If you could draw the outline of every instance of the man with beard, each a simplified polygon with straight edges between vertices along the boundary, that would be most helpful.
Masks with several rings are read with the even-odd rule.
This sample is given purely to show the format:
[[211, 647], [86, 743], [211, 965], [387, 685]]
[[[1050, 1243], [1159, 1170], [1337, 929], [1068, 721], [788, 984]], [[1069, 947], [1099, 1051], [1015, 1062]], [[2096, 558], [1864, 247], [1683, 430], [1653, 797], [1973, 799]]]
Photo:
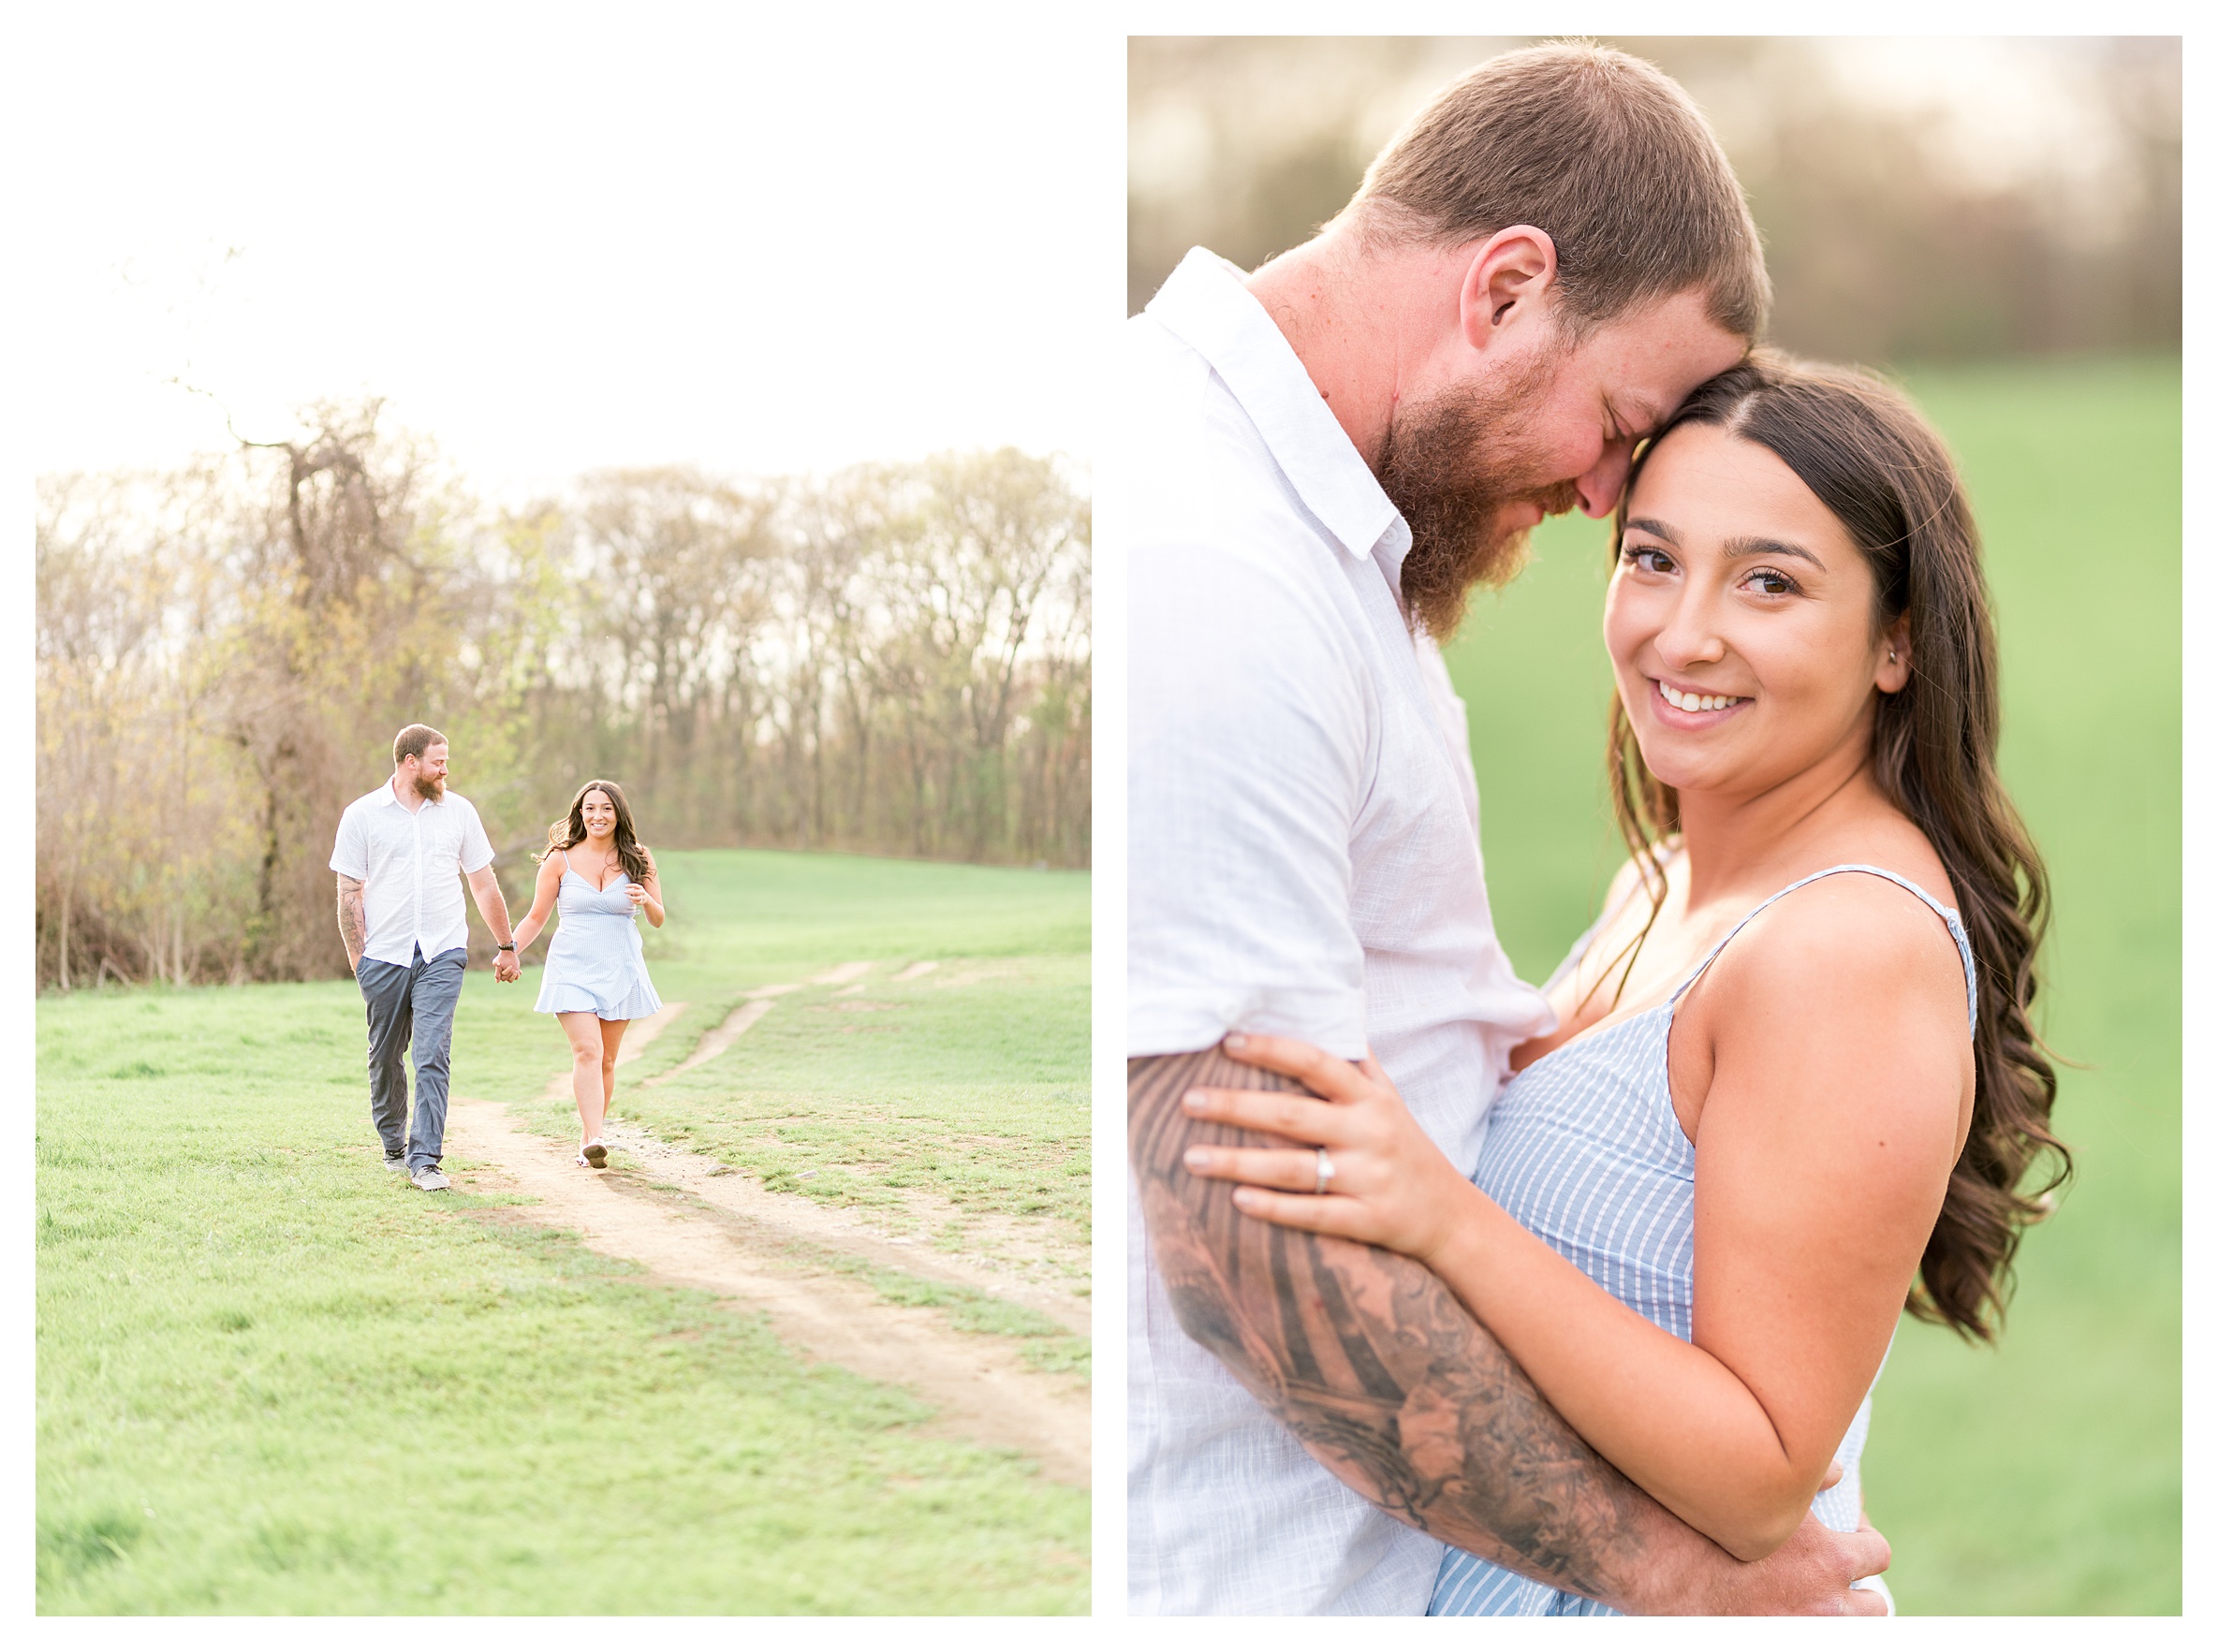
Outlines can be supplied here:
[[1511, 1047], [1551, 1024], [1542, 996], [1517, 979], [1490, 926], [1466, 723], [1436, 646], [1459, 624], [1469, 590], [1515, 573], [1528, 531], [1553, 511], [1613, 509], [1635, 446], [1699, 383], [1738, 361], [1761, 328], [1770, 295], [1755, 230], [1726, 160], [1685, 94], [1653, 67], [1606, 48], [1559, 44], [1499, 56], [1446, 88], [1375, 159], [1353, 202], [1312, 241], [1248, 274], [1196, 248], [1129, 329], [1128, 1260], [1128, 1599], [1135, 1613], [1425, 1612], [1445, 1542], [1628, 1612], [1865, 1612], [1884, 1605], [1848, 1584], [1886, 1565], [1877, 1534], [1834, 1535], [1814, 1522], [1765, 1562], [1744, 1566], [1663, 1511], [1583, 1443], [1442, 1284], [1418, 1265], [1368, 1247], [1245, 1221], [1227, 1184], [1183, 1174], [1185, 1148], [1241, 1139], [1187, 1119], [1178, 1100], [1194, 1084], [1287, 1088], [1221, 1052], [1227, 1034], [1288, 1033], [1354, 1060], [1373, 1051], [1418, 1120], [1455, 1162], [1471, 1166]]
[[[414, 723], [396, 735], [389, 782], [348, 806], [343, 815], [330, 865], [336, 874], [339, 929], [367, 1008], [372, 1119], [382, 1142], [386, 1168], [408, 1173], [412, 1185], [427, 1192], [447, 1190], [451, 1184], [441, 1171], [452, 1021], [467, 958], [467, 923], [457, 876], [466, 879], [474, 900], [499, 944], [495, 979], [511, 983], [521, 974], [505, 900], [492, 868], [494, 853], [473, 805], [445, 789], [449, 748], [442, 733]], [[412, 1127], [404, 1056], [413, 1057], [415, 1104]]]

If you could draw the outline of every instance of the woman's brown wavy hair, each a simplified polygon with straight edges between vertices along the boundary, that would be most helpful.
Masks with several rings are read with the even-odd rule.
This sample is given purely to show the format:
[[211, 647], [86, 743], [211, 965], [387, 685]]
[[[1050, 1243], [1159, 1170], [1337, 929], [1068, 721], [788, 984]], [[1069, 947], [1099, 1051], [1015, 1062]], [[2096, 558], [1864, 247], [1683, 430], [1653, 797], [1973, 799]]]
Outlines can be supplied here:
[[574, 847], [587, 840], [581, 809], [586, 796], [596, 790], [603, 792], [613, 805], [616, 815], [613, 843], [621, 868], [632, 882], [644, 882], [653, 872], [653, 858], [636, 839], [632, 814], [624, 793], [615, 782], [597, 779], [586, 782], [575, 795], [567, 813], [550, 826], [547, 848], [536, 857], [542, 862], [554, 853]]
[[[1879, 696], [1870, 763], [1882, 793], [1920, 828], [1948, 871], [1976, 965], [1976, 1091], [1972, 1123], [1907, 1306], [1915, 1315], [1991, 1341], [2006, 1303], [2010, 1267], [2022, 1228], [2042, 1217], [2071, 1171], [2070, 1154], [2049, 1130], [2057, 1083], [2028, 1014], [2036, 991], [2034, 958], [2047, 927], [2049, 894], [2040, 856], [1996, 772], [1999, 723], [1997, 651], [1976, 529], [1952, 459], [1937, 435], [1904, 398], [1872, 376], [1760, 352], [1700, 387], [1636, 457], [1617, 514], [1610, 549], [1616, 558], [1634, 486], [1657, 446], [1681, 425], [1713, 425], [1782, 459], [1849, 533], [1876, 576], [1874, 633], [1906, 617], [1912, 674], [1902, 691]], [[1663, 884], [1656, 846], [1679, 829], [1678, 797], [1646, 768], [1621, 701], [1611, 697], [1608, 764], [1615, 815], [1655, 903]], [[2018, 1185], [2043, 1154], [2052, 1155], [2049, 1180], [2029, 1193]]]

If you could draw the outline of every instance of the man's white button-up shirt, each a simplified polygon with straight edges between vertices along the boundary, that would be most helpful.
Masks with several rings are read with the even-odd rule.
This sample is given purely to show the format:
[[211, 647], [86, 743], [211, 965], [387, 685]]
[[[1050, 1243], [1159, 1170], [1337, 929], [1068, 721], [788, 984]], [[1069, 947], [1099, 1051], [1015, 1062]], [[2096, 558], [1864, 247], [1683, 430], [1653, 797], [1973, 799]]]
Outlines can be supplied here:
[[[1127, 330], [1124, 450], [1129, 457], [1128, 1055], [1197, 1051], [1234, 1029], [1298, 1035], [1352, 1060], [1372, 1048], [1422, 1126], [1458, 1165], [1470, 1169], [1511, 1046], [1553, 1023], [1544, 998], [1517, 978], [1491, 927], [1464, 711], [1433, 641], [1410, 628], [1397, 593], [1409, 532], [1280, 331], [1232, 265], [1196, 248]], [[1179, 1326], [1147, 1250], [1139, 1201], [1128, 1175], [1129, 1607], [1139, 1613], [1423, 1613], [1442, 1549], [1347, 1490]]]
[[466, 799], [448, 790], [439, 802], [422, 801], [413, 811], [400, 801], [389, 782], [349, 805], [342, 817], [330, 866], [333, 871], [363, 882], [365, 929], [364, 957], [406, 967], [418, 946], [427, 960], [446, 951], [467, 946], [467, 925], [461, 877], [491, 865], [495, 854], [475, 809]]

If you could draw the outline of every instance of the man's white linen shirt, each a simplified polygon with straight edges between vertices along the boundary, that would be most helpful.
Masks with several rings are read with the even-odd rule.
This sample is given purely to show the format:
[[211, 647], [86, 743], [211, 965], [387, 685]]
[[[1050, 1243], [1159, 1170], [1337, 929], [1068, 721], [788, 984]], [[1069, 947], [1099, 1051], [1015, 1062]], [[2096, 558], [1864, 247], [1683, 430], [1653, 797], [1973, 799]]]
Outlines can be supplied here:
[[468, 931], [461, 878], [492, 864], [495, 855], [473, 804], [450, 790], [437, 802], [423, 800], [413, 812], [400, 801], [389, 782], [348, 805], [342, 817], [330, 867], [336, 872], [363, 883], [365, 933], [363, 956], [406, 968], [419, 946], [425, 960], [467, 944]]
[[[1546, 1000], [1517, 978], [1491, 927], [1464, 710], [1432, 641], [1408, 625], [1397, 592], [1410, 533], [1277, 328], [1231, 264], [1196, 248], [1127, 330], [1124, 448], [1129, 457], [1128, 1056], [1198, 1051], [1233, 1030], [1294, 1034], [1353, 1060], [1373, 1049], [1424, 1129], [1460, 1168], [1470, 1169], [1512, 1045], [1553, 1024]], [[1178, 1324], [1146, 1245], [1140, 1203], [1128, 1171], [1129, 1609], [1145, 1613], [1424, 1613], [1442, 1549], [1342, 1485]]]

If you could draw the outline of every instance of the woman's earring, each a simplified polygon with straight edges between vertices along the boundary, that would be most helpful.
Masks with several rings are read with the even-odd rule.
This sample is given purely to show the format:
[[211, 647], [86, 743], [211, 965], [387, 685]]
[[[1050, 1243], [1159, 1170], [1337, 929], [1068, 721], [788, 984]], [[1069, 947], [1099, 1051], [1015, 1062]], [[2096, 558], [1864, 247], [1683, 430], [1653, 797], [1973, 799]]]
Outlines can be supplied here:
[[1888, 656], [1889, 663], [1894, 663], [1897, 658], [1896, 651], [1890, 649]]

